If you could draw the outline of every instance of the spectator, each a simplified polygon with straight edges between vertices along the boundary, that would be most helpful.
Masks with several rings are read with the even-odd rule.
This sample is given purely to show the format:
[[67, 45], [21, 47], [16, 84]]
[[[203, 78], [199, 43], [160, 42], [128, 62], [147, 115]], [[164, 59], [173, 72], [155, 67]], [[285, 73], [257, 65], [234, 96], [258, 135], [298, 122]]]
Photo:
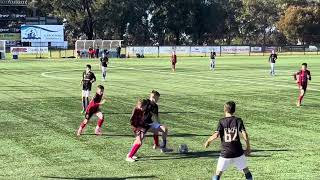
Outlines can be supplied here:
[[99, 56], [100, 50], [98, 45], [95, 51], [95, 57], [98, 58], [99, 58]]
[[94, 54], [94, 51], [92, 47], [90, 46], [88, 50], [89, 50], [88, 54], [89, 52], [89, 58], [93, 58]]

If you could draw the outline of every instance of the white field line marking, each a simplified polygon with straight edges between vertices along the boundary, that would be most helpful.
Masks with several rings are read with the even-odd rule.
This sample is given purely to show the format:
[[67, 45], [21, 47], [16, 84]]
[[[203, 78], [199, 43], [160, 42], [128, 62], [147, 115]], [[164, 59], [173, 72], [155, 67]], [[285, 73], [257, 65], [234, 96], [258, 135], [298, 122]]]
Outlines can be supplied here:
[[[195, 77], [202, 81], [207, 80], [207, 81], [220, 80], [239, 83], [244, 84], [264, 85], [274, 87], [283, 87], [293, 89], [297, 89], [297, 87], [296, 85], [288, 86], [290, 85], [273, 84], [261, 82], [252, 81], [248, 81], [245, 77], [237, 76], [241, 78], [241, 80], [237, 79], [231, 79], [215, 77], [212, 79], [206, 76], [202, 76], [190, 74], [182, 73], [177, 73], [174, 75], [180, 75], [192, 77]], [[134, 68], [132, 67], [127, 68], [125, 67], [113, 67], [111, 68], [117, 69], [134, 70], [146, 72], [155, 72], [168, 75], [169, 74], [174, 74], [169, 71], [150, 70]], [[47, 75], [50, 74], [58, 72], [71, 72], [69, 71], [53, 71], [49, 72], [43, 72], [41, 75], [41, 76], [49, 78], [58, 79], [72, 80], [77, 79], [79, 78], [77, 78], [57, 77], [52, 75]], [[308, 90], [320, 92], [320, 90], [319, 89], [309, 88], [308, 89]], [[231, 77], [234, 78], [236, 77]]]

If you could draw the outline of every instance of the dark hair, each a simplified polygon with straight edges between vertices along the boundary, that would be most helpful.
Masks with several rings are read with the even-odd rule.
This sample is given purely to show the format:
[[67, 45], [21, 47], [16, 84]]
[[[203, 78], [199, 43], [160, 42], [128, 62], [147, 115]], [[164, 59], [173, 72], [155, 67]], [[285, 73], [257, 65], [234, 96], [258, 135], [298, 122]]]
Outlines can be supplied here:
[[229, 101], [225, 103], [224, 107], [226, 112], [231, 113], [229, 114], [233, 114], [235, 112], [236, 108], [236, 103], [233, 101]]
[[97, 87], [102, 90], [104, 90], [104, 86], [100, 85], [97, 86]]
[[91, 65], [88, 64], [85, 66], [91, 70]]
[[302, 66], [306, 66], [307, 68], [307, 63], [302, 63]]
[[158, 97], [160, 97], [160, 93], [158, 91], [154, 90], [153, 89], [151, 93]]

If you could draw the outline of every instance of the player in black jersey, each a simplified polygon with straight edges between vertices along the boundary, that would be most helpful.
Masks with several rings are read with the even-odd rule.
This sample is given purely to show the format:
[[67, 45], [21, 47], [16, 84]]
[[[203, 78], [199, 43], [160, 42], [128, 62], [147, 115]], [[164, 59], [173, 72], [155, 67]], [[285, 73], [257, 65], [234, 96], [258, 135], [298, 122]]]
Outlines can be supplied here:
[[269, 57], [269, 61], [271, 68], [270, 75], [273, 76], [275, 75], [275, 64], [277, 59], [277, 55], [274, 50], [273, 50]]
[[216, 52], [212, 51], [210, 53], [210, 70], [213, 71], [215, 70], [215, 62]]
[[92, 86], [92, 82], [93, 84], [96, 80], [96, 78], [94, 74], [91, 70], [91, 65], [87, 64], [89, 65], [86, 65], [86, 71], [83, 72], [82, 77], [81, 83], [82, 85], [82, 108], [83, 108], [82, 112], [86, 112], [85, 111], [89, 103], [89, 99], [90, 93]]
[[102, 73], [103, 81], [105, 81], [107, 76], [107, 68], [109, 61], [108, 56], [109, 52], [108, 50], [104, 50], [102, 54], [102, 57], [100, 59], [101, 65], [101, 69]]
[[[253, 178], [251, 173], [248, 168], [245, 155], [249, 155], [251, 151], [248, 134], [246, 132], [242, 119], [237, 117], [233, 115], [236, 109], [236, 105], [234, 101], [229, 101], [224, 105], [224, 109], [225, 117], [219, 121], [218, 126], [216, 130], [213, 134], [206, 142], [204, 146], [207, 148], [210, 144], [212, 142], [216, 139], [220, 137], [221, 139], [221, 153], [219, 158], [217, 167], [216, 172], [212, 179], [215, 180], [219, 180], [225, 170], [226, 171], [229, 166], [233, 164], [236, 166], [239, 171], [243, 171], [247, 180], [252, 180]], [[240, 139], [241, 134], [246, 144], [246, 150], [244, 151], [241, 144]]]

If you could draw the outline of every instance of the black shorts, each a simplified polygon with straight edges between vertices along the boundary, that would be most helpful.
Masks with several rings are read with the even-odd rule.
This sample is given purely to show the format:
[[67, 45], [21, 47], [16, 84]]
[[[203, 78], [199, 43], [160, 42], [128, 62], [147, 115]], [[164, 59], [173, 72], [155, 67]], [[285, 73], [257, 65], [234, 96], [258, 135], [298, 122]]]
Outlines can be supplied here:
[[93, 115], [101, 111], [99, 110], [101, 109], [96, 109], [98, 110], [86, 112], [85, 115], [85, 119], [90, 120]]

